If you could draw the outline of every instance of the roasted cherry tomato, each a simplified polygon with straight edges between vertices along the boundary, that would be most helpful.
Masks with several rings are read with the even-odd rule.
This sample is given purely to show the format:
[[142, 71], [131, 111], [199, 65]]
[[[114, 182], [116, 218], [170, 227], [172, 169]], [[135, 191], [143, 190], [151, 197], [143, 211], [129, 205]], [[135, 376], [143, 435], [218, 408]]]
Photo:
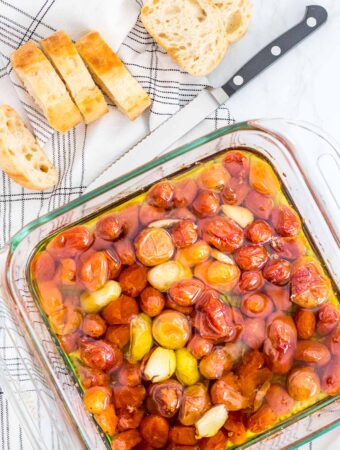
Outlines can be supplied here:
[[131, 239], [133, 239], [137, 233], [139, 228], [139, 207], [137, 204], [126, 207], [118, 212], [119, 219], [123, 225], [124, 236], [128, 237]]
[[223, 166], [218, 163], [213, 164], [213, 165], [202, 170], [198, 177], [198, 184], [201, 189], [206, 189], [212, 191], [218, 192], [222, 191], [225, 185], [229, 182], [230, 178], [229, 173], [225, 170]]
[[229, 439], [233, 444], [238, 445], [243, 443], [246, 439], [246, 428], [244, 422], [244, 414], [240, 411], [228, 411], [228, 418], [224, 425], [224, 429], [227, 431], [227, 435]]
[[250, 167], [249, 178], [250, 184], [254, 190], [264, 195], [272, 197], [276, 195], [280, 188], [280, 184], [277, 177], [272, 168], [268, 163], [258, 158], [252, 158], [250, 162]]
[[90, 387], [97, 386], [107, 386], [109, 383], [109, 375], [99, 369], [95, 368], [88, 367], [86, 366], [80, 365], [76, 367], [81, 381], [85, 389], [89, 389]]
[[322, 389], [330, 395], [334, 396], [340, 393], [340, 358], [335, 358], [326, 366], [322, 373], [321, 379], [321, 383]]
[[200, 362], [199, 367], [200, 372], [205, 378], [210, 379], [217, 379], [221, 377], [225, 371], [230, 370], [233, 364], [233, 362], [228, 354], [223, 347], [215, 347], [208, 355], [203, 357]]
[[103, 309], [102, 314], [103, 318], [111, 325], [124, 325], [129, 324], [131, 320], [134, 316], [138, 314], [138, 304], [134, 298], [125, 295], [121, 295], [118, 299], [111, 302]]
[[242, 297], [241, 302], [241, 309], [242, 313], [251, 318], [264, 318], [270, 315], [273, 310], [273, 305], [269, 297], [262, 293], [251, 293]]
[[216, 216], [216, 217], [206, 219], [199, 221], [199, 234], [201, 238], [218, 249], [223, 252], [233, 252], [241, 246], [243, 242], [243, 231], [235, 222], [225, 217]]
[[255, 244], [267, 243], [272, 239], [273, 235], [273, 231], [269, 224], [263, 220], [255, 220], [245, 228], [245, 235], [248, 240]]
[[268, 404], [263, 404], [256, 412], [249, 417], [247, 424], [250, 431], [254, 433], [260, 433], [265, 431], [272, 427], [276, 423], [278, 419], [277, 415], [274, 412]]
[[130, 409], [137, 408], [141, 407], [146, 395], [146, 391], [144, 385], [130, 386], [123, 386], [116, 384], [113, 387], [114, 402], [116, 409]]
[[109, 405], [112, 394], [111, 389], [105, 386], [95, 386], [86, 390], [83, 398], [85, 409], [89, 412], [93, 414], [99, 413], [106, 409]]
[[103, 432], [108, 434], [111, 436], [115, 435], [118, 420], [115, 411], [113, 404], [110, 403], [106, 409], [94, 415], [96, 421], [103, 431]]
[[166, 303], [165, 304], [166, 308], [172, 309], [176, 311], [180, 312], [184, 314], [190, 315], [193, 311], [194, 307], [192, 306], [181, 306], [174, 302], [172, 298], [168, 295], [166, 299]]
[[278, 256], [285, 259], [294, 260], [300, 257], [305, 254], [306, 248], [305, 241], [299, 235], [294, 237], [286, 237], [274, 238], [271, 242], [271, 246], [275, 252]]
[[182, 398], [183, 390], [183, 386], [176, 380], [171, 379], [157, 383], [154, 383], [149, 386], [148, 393], [149, 404], [151, 405], [151, 410], [166, 418], [172, 418], [179, 410]]
[[35, 279], [39, 282], [47, 281], [52, 280], [55, 274], [56, 265], [54, 260], [50, 253], [46, 251], [42, 251], [35, 256], [32, 265], [32, 269]]
[[112, 241], [118, 239], [123, 231], [123, 224], [119, 216], [120, 215], [116, 213], [112, 213], [104, 216], [100, 218], [96, 224], [96, 235], [105, 240]]
[[81, 324], [81, 320], [82, 318], [80, 312], [74, 309], [73, 307], [65, 305], [60, 309], [51, 313], [49, 317], [50, 322], [53, 329], [58, 335], [65, 335], [76, 332], [79, 328]]
[[204, 217], [213, 216], [218, 213], [220, 207], [220, 203], [218, 195], [216, 193], [208, 191], [201, 191], [197, 196], [192, 204], [193, 210], [198, 217]]
[[183, 248], [193, 244], [196, 242], [198, 237], [197, 228], [194, 222], [190, 221], [182, 221], [173, 227], [171, 234], [173, 241], [177, 248]]
[[107, 327], [106, 323], [100, 315], [96, 314], [88, 314], [84, 317], [81, 328], [83, 332], [89, 336], [95, 338], [101, 337], [106, 331]]
[[143, 203], [140, 207], [139, 214], [139, 220], [141, 224], [145, 226], [152, 222], [159, 220], [165, 217], [166, 213], [164, 209], [161, 209], [153, 206], [147, 203]]
[[182, 401], [180, 408], [178, 417], [181, 424], [189, 426], [194, 425], [197, 420], [209, 409], [210, 405], [210, 400], [209, 395], [207, 391], [207, 387], [201, 383], [197, 383], [197, 384], [187, 387], [184, 389]]
[[289, 288], [285, 286], [285, 287], [278, 286], [271, 284], [266, 284], [264, 287], [264, 292], [269, 296], [273, 303], [276, 309], [277, 310], [281, 311], [285, 311], [291, 309], [292, 305], [291, 301], [290, 300], [290, 295]]
[[274, 284], [280, 286], [284, 285], [288, 283], [290, 279], [290, 266], [291, 266], [289, 262], [283, 259], [273, 259], [275, 258], [269, 260], [263, 269], [263, 275], [265, 279]]
[[325, 273], [319, 261], [312, 257], [301, 257], [292, 265], [291, 276], [291, 301], [305, 308], [313, 308], [321, 305], [327, 300], [330, 290], [330, 282]]
[[122, 264], [120, 259], [117, 253], [113, 248], [108, 248], [104, 253], [107, 259], [108, 265], [108, 279], [112, 280], [116, 279], [119, 275], [121, 271], [122, 267]]
[[105, 335], [105, 340], [106, 340], [122, 349], [129, 343], [130, 337], [130, 329], [129, 325], [120, 325], [116, 326], [109, 326]]
[[119, 411], [118, 418], [118, 425], [117, 427], [119, 432], [123, 432], [124, 431], [138, 428], [144, 415], [144, 413], [143, 409], [137, 409], [139, 408], [135, 409], [131, 409], [133, 410], [126, 409], [122, 409]]
[[55, 280], [57, 284], [60, 284], [64, 286], [74, 286], [76, 282], [76, 270], [77, 272], [76, 264], [75, 260], [72, 258], [63, 258], [59, 260], [59, 265], [55, 276]]
[[333, 331], [330, 335], [328, 335], [325, 342], [327, 345], [332, 355], [340, 356], [340, 325], [338, 325]]
[[265, 397], [268, 404], [277, 416], [282, 416], [287, 414], [291, 412], [294, 406], [294, 400], [282, 386], [278, 384], [272, 384], [268, 390]]
[[202, 263], [196, 266], [194, 272], [195, 277], [200, 279], [210, 287], [223, 294], [229, 293], [237, 284], [239, 280], [240, 274], [240, 269], [233, 263], [225, 263], [217, 260], [213, 260]]
[[137, 297], [143, 290], [147, 284], [147, 270], [144, 266], [137, 264], [128, 267], [124, 269], [121, 273], [119, 277], [119, 282], [124, 293], [132, 297]]
[[190, 324], [186, 316], [177, 311], [167, 310], [158, 315], [153, 321], [152, 328], [152, 334], [155, 340], [163, 347], [170, 349], [178, 349], [184, 347], [190, 336], [191, 330]]
[[325, 303], [327, 304], [322, 305], [320, 309], [317, 314], [317, 320], [316, 329], [319, 335], [326, 335], [330, 333], [336, 327], [339, 322], [340, 318], [340, 313], [338, 309], [334, 305], [330, 303]]
[[196, 265], [207, 260], [211, 253], [211, 248], [204, 240], [200, 240], [187, 247], [178, 250], [176, 256], [176, 260], [180, 262], [185, 266], [191, 266]]
[[131, 242], [128, 238], [127, 238], [116, 241], [114, 244], [114, 247], [122, 265], [133, 265], [135, 262], [135, 253], [134, 248]]
[[172, 443], [187, 446], [195, 445], [198, 441], [195, 436], [195, 428], [193, 427], [178, 425], [174, 425], [176, 426], [171, 427], [169, 434], [169, 439]]
[[245, 199], [245, 206], [256, 216], [261, 219], [265, 219], [265, 220], [269, 219], [272, 210], [274, 205], [272, 198], [265, 196], [258, 192], [251, 190], [247, 195]]
[[276, 313], [268, 319], [267, 337], [264, 343], [263, 351], [265, 356], [268, 367], [275, 373], [285, 373], [289, 371], [292, 366], [297, 342], [297, 333], [295, 325], [291, 317], [289, 316], [282, 315], [282, 313]]
[[205, 288], [204, 283], [197, 279], [185, 279], [179, 281], [172, 285], [169, 291], [169, 294], [173, 301], [180, 306], [191, 306], [197, 303]]
[[244, 323], [244, 332], [242, 336], [242, 340], [252, 349], [259, 349], [262, 345], [266, 337], [266, 333], [265, 322], [262, 318], [247, 318]]
[[142, 311], [150, 317], [154, 317], [160, 314], [164, 308], [165, 304], [165, 298], [163, 294], [158, 290], [150, 286], [148, 286], [142, 291], [140, 295], [140, 299], [139, 303]]
[[235, 250], [234, 257], [236, 262], [242, 270], [257, 270], [262, 268], [265, 264], [268, 258], [268, 254], [264, 246], [258, 245], [244, 245]]
[[93, 341], [88, 339], [81, 338], [79, 347], [80, 351], [80, 356], [82, 360], [87, 366], [100, 369], [105, 371], [108, 370], [114, 370], [120, 367], [122, 363], [123, 357], [121, 350], [117, 347], [111, 345], [107, 343], [102, 340]]
[[228, 151], [225, 156], [223, 160], [223, 164], [226, 169], [232, 177], [245, 178], [249, 175], [249, 158], [244, 153], [237, 151]]
[[121, 385], [132, 386], [137, 386], [141, 384], [141, 371], [140, 364], [136, 363], [133, 364], [128, 362], [129, 361], [124, 361], [123, 364], [118, 373], [118, 380]]
[[300, 219], [295, 211], [289, 206], [282, 204], [273, 209], [272, 212], [271, 219], [276, 232], [281, 236], [286, 237], [293, 236], [297, 235], [301, 228], [301, 223]]
[[173, 201], [176, 208], [185, 208], [189, 206], [194, 200], [197, 194], [198, 188], [195, 180], [189, 179], [184, 179], [176, 183], [174, 193]]
[[108, 279], [108, 261], [106, 256], [104, 252], [94, 252], [85, 257], [82, 261], [80, 272], [80, 280], [88, 291], [92, 292], [97, 290], [104, 286], [104, 285]]
[[313, 312], [309, 310], [298, 309], [294, 316], [294, 320], [297, 328], [298, 337], [302, 339], [310, 339], [313, 335], [315, 330], [316, 322], [315, 316]]
[[41, 305], [45, 313], [48, 315], [52, 314], [54, 312], [63, 308], [63, 300], [61, 292], [56, 285], [54, 281], [46, 281], [38, 283]]
[[163, 209], [167, 209], [171, 208], [173, 201], [174, 192], [175, 188], [172, 182], [168, 181], [162, 181], [151, 187], [148, 193], [146, 198], [148, 203], [153, 206], [159, 208]]
[[191, 339], [188, 344], [188, 348], [189, 350], [193, 355], [196, 359], [200, 359], [210, 354], [212, 350], [213, 346], [213, 344], [210, 340], [202, 338], [202, 337], [197, 334], [195, 334]]
[[221, 193], [222, 199], [224, 203], [231, 205], [235, 205], [235, 206], [239, 205], [243, 202], [250, 190], [250, 186], [246, 181], [241, 178], [236, 178], [232, 177]]
[[226, 432], [222, 429], [217, 432], [214, 436], [206, 438], [201, 439], [199, 443], [199, 449], [202, 450], [225, 450], [228, 441], [228, 437]]
[[315, 366], [323, 366], [329, 362], [331, 355], [326, 345], [319, 342], [308, 340], [302, 340], [298, 341], [294, 357], [296, 360], [301, 361], [310, 365]]
[[320, 382], [319, 378], [317, 374], [312, 368], [308, 367], [295, 367], [289, 374], [287, 380], [287, 389], [289, 394], [294, 400], [301, 401], [309, 400], [314, 397], [318, 395], [320, 391]]
[[137, 446], [142, 440], [140, 434], [137, 430], [133, 429], [119, 433], [117, 436], [115, 436], [111, 443], [111, 449], [114, 450], [131, 450]]
[[139, 233], [135, 241], [136, 254], [141, 263], [147, 266], [155, 266], [169, 260], [172, 256], [174, 252], [174, 245], [170, 235], [164, 228], [153, 228], [146, 228]]
[[261, 271], [257, 270], [253, 270], [251, 271], [246, 271], [241, 273], [239, 281], [237, 286], [235, 289], [235, 293], [243, 293], [258, 290], [263, 286], [264, 280]]
[[196, 217], [189, 209], [185, 208], [178, 208], [170, 211], [169, 216], [168, 214], [169, 219], [176, 219], [192, 221], [196, 221]]
[[228, 410], [233, 411], [244, 409], [248, 406], [248, 402], [247, 398], [242, 395], [240, 382], [238, 376], [232, 372], [230, 372], [225, 375], [219, 378], [213, 385], [211, 389], [211, 399], [214, 404], [224, 404]]
[[86, 227], [82, 226], [77, 226], [60, 233], [53, 238], [48, 244], [46, 248], [51, 255], [56, 258], [61, 258], [74, 257], [78, 253], [87, 250], [91, 245], [93, 241], [93, 235]]
[[161, 416], [154, 414], [144, 417], [141, 423], [140, 428], [140, 432], [144, 440], [156, 449], [164, 447], [168, 440], [169, 430], [169, 425], [166, 419]]
[[64, 351], [64, 352], [68, 354], [77, 350], [78, 348], [78, 343], [80, 336], [81, 338], [81, 334], [80, 330], [76, 330], [75, 332], [67, 334], [68, 335], [62, 335], [58, 336], [61, 346]]

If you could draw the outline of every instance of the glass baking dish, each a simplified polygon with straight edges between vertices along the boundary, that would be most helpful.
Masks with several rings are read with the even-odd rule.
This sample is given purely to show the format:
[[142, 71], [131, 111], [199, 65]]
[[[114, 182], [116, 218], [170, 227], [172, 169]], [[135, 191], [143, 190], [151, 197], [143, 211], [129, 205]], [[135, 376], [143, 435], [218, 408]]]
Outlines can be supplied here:
[[[339, 151], [335, 143], [321, 131], [309, 124], [279, 119], [253, 120], [225, 127], [170, 152], [160, 158], [134, 170], [29, 224], [13, 237], [0, 254], [1, 272], [1, 336], [8, 347], [16, 347], [18, 363], [14, 363], [2, 349], [0, 356], [0, 368], [2, 385], [22, 424], [33, 449], [106, 449], [107, 445], [91, 418], [83, 408], [77, 384], [62, 358], [34, 299], [30, 293], [28, 279], [28, 262], [40, 242], [55, 231], [96, 213], [122, 200], [160, 180], [222, 150], [235, 147], [255, 150], [269, 160], [276, 169], [304, 221], [305, 225], [325, 264], [335, 284], [340, 287], [340, 220]], [[337, 426], [340, 413], [340, 395], [323, 400], [282, 422], [270, 430], [235, 448], [267, 449], [272, 448], [294, 448]], [[14, 329], [9, 317], [17, 324]]]

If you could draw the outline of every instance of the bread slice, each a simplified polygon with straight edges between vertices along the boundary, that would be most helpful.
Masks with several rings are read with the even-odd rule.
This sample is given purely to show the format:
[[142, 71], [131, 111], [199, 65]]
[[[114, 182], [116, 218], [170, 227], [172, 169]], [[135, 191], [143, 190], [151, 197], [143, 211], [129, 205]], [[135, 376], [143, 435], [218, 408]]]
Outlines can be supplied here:
[[41, 41], [40, 45], [45, 54], [49, 59], [56, 70], [64, 82], [73, 100], [79, 109], [87, 125], [109, 111], [103, 95], [94, 82], [82, 59], [79, 55], [75, 46], [67, 34], [62, 30], [55, 33], [49, 37]]
[[129, 117], [130, 120], [134, 120], [149, 106], [151, 102], [147, 93], [129, 72], [119, 58], [102, 38], [99, 33], [93, 31], [85, 35], [76, 43], [76, 47], [96, 82], [108, 97], [115, 103], [119, 110]]
[[193, 75], [203, 76], [208, 74], [217, 67], [225, 55], [228, 45], [225, 28], [220, 12], [210, 0], [151, 0], [141, 9], [141, 19], [146, 29], [152, 36], [184, 70]]
[[82, 118], [79, 110], [72, 100], [65, 86], [53, 67], [41, 50], [30, 40], [11, 55], [11, 59], [12, 65], [18, 76], [29, 93], [43, 112], [51, 126], [59, 132], [65, 132], [81, 122]]
[[249, 26], [252, 14], [252, 4], [250, 0], [211, 0], [214, 5], [220, 10], [225, 27], [229, 44], [231, 44], [240, 39], [246, 32]]
[[34, 137], [14, 109], [7, 105], [0, 105], [0, 168], [11, 178], [20, 185], [29, 189], [40, 190], [45, 190], [55, 186], [58, 180], [58, 175], [54, 167], [36, 141]]

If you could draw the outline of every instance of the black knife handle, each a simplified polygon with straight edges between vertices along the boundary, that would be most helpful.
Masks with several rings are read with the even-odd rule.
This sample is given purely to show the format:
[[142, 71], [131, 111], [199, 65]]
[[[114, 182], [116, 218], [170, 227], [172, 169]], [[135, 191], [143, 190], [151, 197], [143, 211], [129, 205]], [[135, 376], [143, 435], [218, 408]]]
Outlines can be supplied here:
[[226, 92], [228, 96], [232, 95], [282, 56], [301, 41], [315, 31], [326, 22], [328, 15], [326, 9], [318, 5], [311, 5], [306, 7], [306, 12], [302, 21], [277, 38], [259, 52], [240, 69], [234, 75], [222, 88]]

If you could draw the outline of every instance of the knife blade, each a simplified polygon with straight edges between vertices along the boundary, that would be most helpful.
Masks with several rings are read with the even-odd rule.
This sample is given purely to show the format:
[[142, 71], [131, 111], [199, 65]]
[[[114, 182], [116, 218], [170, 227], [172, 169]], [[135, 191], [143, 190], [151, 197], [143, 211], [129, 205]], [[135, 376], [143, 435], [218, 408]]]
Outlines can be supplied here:
[[118, 158], [91, 183], [84, 193], [91, 191], [136, 168], [136, 161], [141, 166], [154, 159], [167, 149], [174, 143], [207, 117], [239, 90], [259, 74], [266, 69], [304, 39], [310, 35], [326, 22], [328, 15], [326, 9], [318, 5], [307, 6], [303, 20], [278, 37], [257, 53], [222, 86], [218, 88], [204, 88], [200, 94], [133, 147]]

